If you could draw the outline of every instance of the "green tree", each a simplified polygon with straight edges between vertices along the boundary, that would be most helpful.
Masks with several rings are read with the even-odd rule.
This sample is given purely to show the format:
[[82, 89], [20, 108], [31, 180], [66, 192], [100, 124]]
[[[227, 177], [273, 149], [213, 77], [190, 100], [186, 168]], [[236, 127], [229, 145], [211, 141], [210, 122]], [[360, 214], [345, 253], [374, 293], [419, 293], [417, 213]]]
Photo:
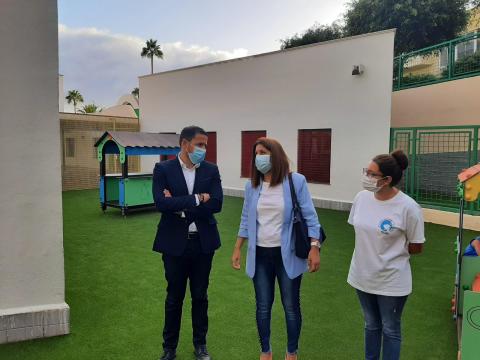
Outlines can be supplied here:
[[79, 103], [83, 103], [84, 100], [82, 95], [81, 94], [78, 90], [70, 90], [65, 98], [67, 99], [68, 104], [73, 103], [74, 107], [74, 112], [77, 113], [77, 104]]
[[88, 114], [100, 112], [102, 109], [93, 103], [91, 104], [86, 104], [78, 111], [83, 114]]
[[395, 43], [395, 54], [405, 53], [454, 38], [466, 27], [468, 20], [468, 10], [469, 0], [354, 0], [347, 5], [347, 10], [345, 14], [345, 25], [344, 30], [345, 36], [351, 36], [393, 28], [397, 28]]
[[164, 55], [160, 47], [161, 46], [157, 44], [157, 40], [156, 40], [151, 39], [146, 41], [146, 46], [142, 48], [141, 55], [141, 57], [146, 57], [150, 59], [151, 61], [151, 72], [153, 75], [153, 61], [154, 57], [159, 57], [157, 58], [163, 59], [163, 55]]
[[322, 25], [316, 24], [302, 33], [303, 34], [296, 34], [289, 38], [283, 39], [281, 41], [281, 49], [285, 49], [314, 43], [327, 41], [337, 39], [343, 37], [343, 29], [341, 25], [337, 23], [333, 23], [330, 25]]
[[139, 89], [140, 88], [136, 87], [132, 90], [131, 94], [137, 98], [138, 100], [139, 96]]

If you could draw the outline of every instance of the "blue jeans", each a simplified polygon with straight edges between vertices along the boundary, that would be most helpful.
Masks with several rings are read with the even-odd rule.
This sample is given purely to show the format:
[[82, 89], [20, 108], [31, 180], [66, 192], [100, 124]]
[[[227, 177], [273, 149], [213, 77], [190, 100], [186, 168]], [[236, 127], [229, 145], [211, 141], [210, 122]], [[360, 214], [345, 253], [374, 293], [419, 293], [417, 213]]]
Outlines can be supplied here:
[[408, 296], [385, 296], [366, 293], [357, 289], [357, 293], [363, 310], [365, 321], [365, 360], [379, 360], [382, 346], [383, 346], [383, 360], [396, 360], [400, 359], [401, 340], [401, 315]]
[[300, 307], [300, 289], [302, 276], [292, 279], [289, 278], [284, 267], [280, 247], [271, 248], [257, 247], [256, 252], [256, 266], [255, 275], [253, 279], [256, 297], [256, 318], [261, 348], [262, 352], [266, 353], [271, 352], [270, 338], [271, 312], [274, 300], [275, 288], [275, 279], [278, 280], [284, 312], [285, 312], [288, 342], [287, 351], [292, 354], [297, 352], [302, 323], [302, 319]]

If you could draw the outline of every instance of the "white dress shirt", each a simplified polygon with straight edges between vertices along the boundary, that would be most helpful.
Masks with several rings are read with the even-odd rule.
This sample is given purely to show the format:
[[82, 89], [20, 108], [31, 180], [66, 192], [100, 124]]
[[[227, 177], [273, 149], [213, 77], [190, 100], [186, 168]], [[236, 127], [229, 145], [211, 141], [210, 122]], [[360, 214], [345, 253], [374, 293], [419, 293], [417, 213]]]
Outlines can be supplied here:
[[[189, 194], [190, 195], [192, 195], [195, 181], [196, 170], [200, 165], [201, 164], [197, 164], [192, 167], [193, 168], [188, 168], [187, 166], [182, 160], [180, 156], [178, 156], [178, 159], [181, 165], [183, 173], [187, 186]], [[198, 231], [195, 223], [193, 222], [192, 222], [189, 227], [189, 232], [196, 232]], [[196, 206], [200, 205], [199, 197], [196, 193], [195, 195], [196, 199]], [[182, 211], [182, 216], [185, 216], [184, 215]]]

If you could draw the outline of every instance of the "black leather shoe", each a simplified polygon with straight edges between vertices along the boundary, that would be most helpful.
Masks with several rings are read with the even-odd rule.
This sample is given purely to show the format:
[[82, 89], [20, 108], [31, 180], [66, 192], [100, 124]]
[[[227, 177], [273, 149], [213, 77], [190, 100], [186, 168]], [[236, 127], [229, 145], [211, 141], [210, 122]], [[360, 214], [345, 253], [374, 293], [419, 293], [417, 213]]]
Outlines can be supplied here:
[[208, 352], [206, 345], [203, 345], [195, 347], [194, 353], [196, 358], [196, 360], [212, 360]]
[[160, 359], [158, 360], [172, 360], [176, 359], [176, 351], [174, 350], [166, 349], [165, 348], [164, 353]]

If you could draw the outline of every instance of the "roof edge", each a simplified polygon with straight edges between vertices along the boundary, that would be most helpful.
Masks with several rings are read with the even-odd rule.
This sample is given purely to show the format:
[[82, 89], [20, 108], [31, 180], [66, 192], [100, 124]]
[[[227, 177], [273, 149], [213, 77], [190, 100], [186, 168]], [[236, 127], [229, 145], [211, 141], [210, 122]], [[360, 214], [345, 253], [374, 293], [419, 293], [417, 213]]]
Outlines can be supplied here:
[[204, 67], [245, 60], [281, 53], [287, 53], [285, 52], [295, 51], [307, 48], [321, 46], [339, 42], [347, 41], [356, 39], [361, 38], [374, 36], [387, 33], [396, 33], [396, 28], [390, 29], [374, 32], [336, 39], [327, 41], [314, 43], [282, 50], [276, 50], [269, 52], [262, 53], [236, 58], [208, 63], [175, 69], [139, 76], [137, 77], [140, 79], [158, 76], [161, 75]]

